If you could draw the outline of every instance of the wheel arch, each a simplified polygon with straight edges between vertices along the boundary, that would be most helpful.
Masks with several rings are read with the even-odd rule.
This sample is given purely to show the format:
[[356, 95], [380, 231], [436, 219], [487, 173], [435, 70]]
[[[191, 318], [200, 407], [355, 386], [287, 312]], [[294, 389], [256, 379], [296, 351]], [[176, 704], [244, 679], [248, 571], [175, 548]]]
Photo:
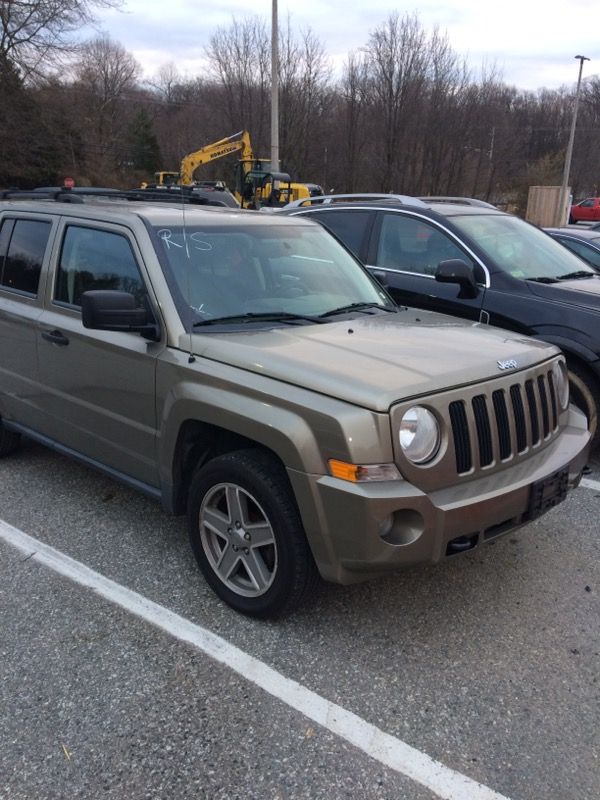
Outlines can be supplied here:
[[295, 470], [313, 472], [325, 472], [325, 465], [313, 429], [299, 414], [285, 408], [246, 397], [241, 400], [224, 391], [217, 401], [207, 404], [205, 396], [202, 401], [189, 398], [175, 402], [169, 409], [169, 413], [162, 425], [159, 444], [159, 457], [161, 489], [164, 507], [172, 513], [181, 514], [185, 512], [187, 496], [193, 473], [199, 465], [215, 457], [235, 450], [253, 448], [268, 452], [286, 467]]

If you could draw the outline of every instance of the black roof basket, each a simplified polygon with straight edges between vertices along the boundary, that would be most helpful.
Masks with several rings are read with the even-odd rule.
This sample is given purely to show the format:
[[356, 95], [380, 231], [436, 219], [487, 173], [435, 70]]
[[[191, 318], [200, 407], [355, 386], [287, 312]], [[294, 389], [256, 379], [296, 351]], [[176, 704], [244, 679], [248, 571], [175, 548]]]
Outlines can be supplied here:
[[97, 200], [101, 198], [111, 200], [171, 203], [226, 207], [227, 203], [219, 199], [186, 192], [167, 192], [159, 190], [141, 189], [122, 190], [98, 187], [78, 187], [74, 189], [54, 187], [42, 187], [38, 189], [28, 190], [11, 189], [7, 190], [0, 190], [0, 200], [52, 200], [57, 202], [76, 203], [83, 203], [87, 200]]

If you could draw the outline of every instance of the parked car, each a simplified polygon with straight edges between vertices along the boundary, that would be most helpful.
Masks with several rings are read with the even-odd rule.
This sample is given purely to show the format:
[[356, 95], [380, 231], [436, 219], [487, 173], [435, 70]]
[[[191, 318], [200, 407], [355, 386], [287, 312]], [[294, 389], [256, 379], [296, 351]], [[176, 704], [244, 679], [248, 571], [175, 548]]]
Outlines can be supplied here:
[[552, 228], [544, 228], [545, 231], [575, 254], [585, 261], [596, 270], [600, 272], [600, 230], [593, 230], [589, 228], [576, 229], [572, 227]]
[[538, 228], [499, 210], [480, 206], [416, 202], [411, 206], [409, 197], [402, 202], [384, 201], [334, 203], [294, 208], [281, 212], [318, 220], [327, 227], [382, 279], [397, 302], [484, 322], [543, 339], [562, 348], [567, 357], [573, 399], [586, 413], [595, 448], [600, 444], [600, 278], [596, 272]]
[[590, 221], [600, 221], [600, 197], [591, 197], [571, 206], [568, 220], [570, 224], [575, 224], [581, 221], [589, 222]]
[[0, 455], [8, 457], [25, 434], [160, 500], [167, 511], [188, 516], [191, 546], [208, 584], [228, 605], [258, 618], [286, 613], [312, 594], [317, 576], [339, 583], [356, 582], [408, 564], [437, 562], [492, 540], [531, 521], [561, 501], [579, 480], [587, 459], [589, 435], [583, 414], [570, 404], [566, 364], [557, 347], [521, 336], [433, 313], [399, 308], [349, 251], [317, 224], [281, 215], [168, 203], [53, 200], [50, 195], [0, 201]]

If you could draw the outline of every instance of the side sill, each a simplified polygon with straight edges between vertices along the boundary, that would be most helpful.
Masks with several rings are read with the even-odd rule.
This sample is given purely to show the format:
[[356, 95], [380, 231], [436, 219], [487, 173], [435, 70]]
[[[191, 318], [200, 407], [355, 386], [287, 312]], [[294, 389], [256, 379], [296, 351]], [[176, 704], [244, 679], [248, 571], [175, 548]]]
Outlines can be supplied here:
[[4, 428], [16, 432], [53, 450], [76, 460], [81, 463], [94, 469], [127, 486], [143, 493], [151, 498], [162, 502], [163, 498], [160, 489], [151, 485], [136, 479], [86, 456], [77, 451], [63, 445], [50, 438], [16, 422], [3, 419], [2, 424]]

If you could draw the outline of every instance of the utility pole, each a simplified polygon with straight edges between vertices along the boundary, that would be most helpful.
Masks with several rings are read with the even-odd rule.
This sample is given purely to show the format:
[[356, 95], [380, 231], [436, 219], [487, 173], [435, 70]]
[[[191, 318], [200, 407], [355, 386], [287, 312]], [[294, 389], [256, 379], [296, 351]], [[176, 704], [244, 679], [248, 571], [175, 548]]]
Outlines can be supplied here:
[[279, 67], [278, 44], [278, 21], [277, 0], [272, 0], [271, 54], [271, 73], [272, 77], [271, 98], [271, 171], [279, 172]]
[[579, 101], [580, 88], [582, 76], [583, 62], [591, 59], [581, 55], [576, 55], [574, 58], [579, 60], [579, 69], [570, 134], [565, 159], [564, 171], [559, 200], [558, 218], [558, 225], [562, 226], [566, 224], [568, 220], [567, 205], [567, 195], [574, 142]]

